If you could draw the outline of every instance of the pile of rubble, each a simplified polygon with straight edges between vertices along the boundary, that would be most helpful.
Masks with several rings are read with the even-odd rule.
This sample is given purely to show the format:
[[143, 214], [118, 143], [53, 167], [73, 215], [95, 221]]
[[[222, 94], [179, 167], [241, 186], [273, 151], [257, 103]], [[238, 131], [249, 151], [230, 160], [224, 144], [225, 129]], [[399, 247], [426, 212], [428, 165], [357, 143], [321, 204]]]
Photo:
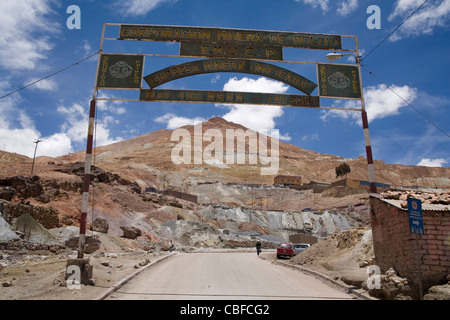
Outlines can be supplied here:
[[30, 251], [47, 250], [53, 253], [57, 253], [66, 248], [66, 246], [62, 244], [51, 244], [31, 242], [23, 239], [15, 238], [8, 241], [0, 241], [0, 250], [12, 250], [17, 251], [25, 249]]
[[363, 283], [362, 287], [367, 290], [370, 295], [377, 298], [387, 300], [412, 300], [416, 294], [416, 290], [412, 289], [408, 283], [408, 280], [399, 276], [396, 271], [392, 267], [383, 274], [371, 277], [368, 278], [366, 282]]
[[[380, 299], [389, 300], [405, 300], [420, 299], [417, 289], [409, 285], [408, 280], [399, 276], [392, 267], [383, 274], [370, 277], [361, 286], [372, 296]], [[447, 277], [448, 283], [443, 285], [436, 285], [428, 289], [426, 294], [423, 296], [422, 300], [450, 300], [450, 275]]]

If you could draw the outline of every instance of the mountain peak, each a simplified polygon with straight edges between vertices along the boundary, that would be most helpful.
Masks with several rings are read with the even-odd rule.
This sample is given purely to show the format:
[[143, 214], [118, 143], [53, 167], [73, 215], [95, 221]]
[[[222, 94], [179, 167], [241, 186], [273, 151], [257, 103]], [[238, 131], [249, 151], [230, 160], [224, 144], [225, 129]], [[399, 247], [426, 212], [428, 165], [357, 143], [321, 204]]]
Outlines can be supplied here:
[[237, 128], [244, 129], [249, 129], [244, 126], [240, 124], [228, 121], [221, 117], [214, 117], [207, 120], [209, 121], [203, 122], [203, 126], [216, 128], [219, 129], [239, 129]]

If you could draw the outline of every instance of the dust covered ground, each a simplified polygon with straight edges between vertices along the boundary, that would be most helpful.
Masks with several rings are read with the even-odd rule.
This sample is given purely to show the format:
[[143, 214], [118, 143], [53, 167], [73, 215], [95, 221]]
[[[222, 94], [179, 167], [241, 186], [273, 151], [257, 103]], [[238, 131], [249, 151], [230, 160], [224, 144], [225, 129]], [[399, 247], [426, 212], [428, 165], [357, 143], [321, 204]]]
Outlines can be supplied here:
[[[81, 285], [81, 289], [69, 289], [66, 284], [65, 277], [66, 266], [69, 255], [77, 253], [72, 251], [56, 254], [49, 252], [43, 252], [33, 255], [28, 252], [14, 252], [15, 257], [8, 256], [6, 252], [0, 253], [4, 261], [15, 261], [0, 270], [0, 282], [2, 286], [0, 293], [0, 299], [5, 300], [90, 300], [96, 298], [121, 280], [136, 272], [147, 258], [151, 263], [169, 254], [169, 252], [158, 248], [148, 251], [140, 249], [137, 241], [105, 234], [101, 234], [101, 247], [91, 255], [87, 255], [93, 268], [95, 285]], [[356, 279], [360, 281], [367, 279], [366, 268], [361, 268], [359, 262], [373, 258], [371, 230], [362, 228], [358, 229], [353, 228], [330, 236], [320, 241], [304, 252], [291, 259], [284, 259], [283, 262], [302, 266], [325, 275], [337, 281], [348, 279]], [[276, 255], [274, 250], [263, 252], [262, 258], [276, 261]], [[253, 250], [252, 247], [244, 250]]]
[[[347, 286], [360, 286], [362, 282], [368, 279], [367, 266], [372, 263], [374, 258], [372, 236], [372, 231], [368, 228], [351, 228], [351, 229], [339, 232], [322, 239], [311, 247], [290, 259], [282, 259], [286, 263], [299, 266], [319, 273]], [[269, 253], [268, 258], [273, 260], [277, 260], [276, 253]]]
[[93, 267], [93, 277], [96, 285], [81, 285], [80, 289], [69, 289], [66, 284], [65, 275], [68, 258], [76, 258], [76, 252], [70, 250], [55, 254], [49, 251], [33, 252], [19, 251], [11, 254], [7, 251], [0, 251], [0, 265], [8, 263], [6, 267], [0, 267], [0, 300], [89, 300], [94, 299], [103, 293], [115, 284], [150, 263], [169, 254], [168, 252], [157, 248], [148, 252], [140, 249], [136, 241], [110, 235], [102, 234], [100, 236], [102, 243], [100, 248], [95, 252], [84, 257], [89, 257], [90, 263]]

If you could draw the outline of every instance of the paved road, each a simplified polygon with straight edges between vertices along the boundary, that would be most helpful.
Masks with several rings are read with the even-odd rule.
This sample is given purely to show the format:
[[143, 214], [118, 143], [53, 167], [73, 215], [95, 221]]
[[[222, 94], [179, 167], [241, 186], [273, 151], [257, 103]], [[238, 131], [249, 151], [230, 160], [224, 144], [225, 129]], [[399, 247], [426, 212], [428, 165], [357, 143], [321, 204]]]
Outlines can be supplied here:
[[257, 257], [256, 253], [180, 253], [145, 270], [117, 291], [108, 297], [109, 300], [125, 300], [129, 299], [140, 300], [150, 299], [179, 300], [187, 299], [192, 300], [200, 299], [229, 300], [300, 299], [352, 299], [352, 296], [337, 290], [312, 277], [293, 269], [274, 264], [269, 261]]

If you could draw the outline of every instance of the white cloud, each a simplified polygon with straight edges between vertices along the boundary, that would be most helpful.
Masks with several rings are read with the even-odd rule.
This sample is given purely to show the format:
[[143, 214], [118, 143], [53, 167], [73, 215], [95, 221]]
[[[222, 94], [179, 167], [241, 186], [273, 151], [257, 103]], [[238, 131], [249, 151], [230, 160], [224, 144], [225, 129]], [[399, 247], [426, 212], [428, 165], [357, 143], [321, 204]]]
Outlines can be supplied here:
[[2, 148], [4, 147], [6, 151], [25, 155], [31, 158], [33, 157], [35, 148], [36, 146], [34, 142], [38, 138], [41, 140], [36, 151], [36, 156], [41, 156], [43, 155], [53, 157], [64, 155], [72, 152], [72, 148], [70, 139], [65, 133], [57, 133], [47, 137], [42, 137], [39, 131], [34, 128], [18, 128], [14, 129], [0, 128], [0, 139]]
[[319, 135], [317, 133], [314, 133], [306, 135], [301, 138], [302, 141], [312, 141], [317, 140], [319, 139]]
[[[66, 121], [61, 127], [61, 131], [65, 133], [73, 142], [82, 143], [86, 140], [87, 136], [89, 118], [83, 107], [79, 104], [76, 103], [69, 107], [61, 106], [57, 108], [58, 112], [67, 116]], [[95, 127], [95, 147], [111, 144], [123, 140], [120, 137], [112, 138], [108, 126], [109, 123], [116, 123], [116, 120], [110, 116], [106, 115], [100, 119], [98, 115]]]
[[[280, 134], [279, 132], [278, 137], [279, 140], [286, 141], [291, 141], [292, 139], [288, 133], [286, 134]], [[272, 134], [269, 136], [276, 137], [277, 137], [277, 136], [275, 136]]]
[[177, 116], [172, 113], [168, 113], [155, 119], [156, 122], [162, 123], [166, 123], [166, 128], [171, 130], [176, 129], [183, 126], [189, 125], [193, 125], [209, 120], [201, 117], [189, 118]]
[[338, 5], [337, 13], [342, 16], [347, 16], [358, 8], [358, 0], [344, 0], [346, 1], [341, 1]]
[[46, 59], [46, 55], [53, 47], [51, 40], [48, 36], [37, 35], [40, 32], [46, 32], [46, 34], [59, 33], [58, 25], [49, 19], [48, 15], [52, 13], [49, 4], [50, 0], [24, 0], [20, 1], [2, 1], [0, 13], [0, 44], [0, 67], [10, 70], [27, 69], [32, 69], [36, 67], [41, 60]]
[[[336, 13], [339, 15], [343, 16], [347, 16], [358, 8], [358, 4], [359, 0], [343, 0], [338, 3], [337, 4]], [[306, 4], [306, 5], [310, 5], [314, 8], [315, 8], [319, 7], [324, 13], [330, 10], [330, 1], [328, 0], [295, 0], [296, 2], [300, 2]], [[331, 2], [336, 4], [336, 1]]]
[[[47, 136], [43, 135], [36, 127], [34, 122], [21, 106], [24, 102], [19, 93], [0, 99], [0, 146], [4, 151], [17, 153], [32, 157], [34, 153], [34, 146], [33, 141], [39, 139], [43, 141], [38, 145], [37, 156], [43, 155], [48, 156], [55, 157], [67, 154], [73, 151], [73, 144], [79, 144], [83, 147], [87, 137], [88, 121], [88, 116], [87, 111], [80, 104], [74, 103], [71, 107], [60, 106], [56, 109], [58, 113], [66, 116], [65, 122], [61, 125], [60, 132], [54, 133]], [[99, 146], [114, 143], [122, 140], [120, 137], [112, 138], [108, 125], [119, 122], [110, 114], [122, 114], [126, 110], [121, 106], [120, 102], [109, 104], [103, 101], [98, 107], [99, 115], [97, 116], [95, 136], [96, 140], [94, 145]], [[0, 92], [6, 92], [10, 91], [10, 85], [7, 79], [0, 81]], [[43, 82], [49, 87], [44, 88], [50, 90], [52, 84]]]
[[[3, 151], [12, 152], [32, 157], [34, 153], [35, 144], [33, 142], [38, 138], [42, 140], [42, 143], [39, 143], [36, 156], [45, 155], [55, 157], [69, 153], [72, 149], [71, 142], [68, 136], [63, 133], [58, 133], [47, 137], [43, 136], [35, 127], [34, 123], [26, 113], [18, 106], [22, 103], [20, 95], [17, 94], [0, 100], [0, 114], [3, 114], [0, 118], [0, 145]], [[0, 88], [6, 86], [0, 83]]]
[[394, 6], [394, 10], [389, 17], [389, 20], [391, 20], [396, 16], [402, 16], [406, 14], [406, 13], [410, 14], [410, 13], [421, 5], [424, 1], [422, 0], [397, 0]]
[[[225, 120], [240, 124], [255, 131], [262, 130], [271, 130], [275, 129], [275, 118], [280, 117], [283, 115], [282, 107], [278, 106], [246, 105], [225, 105], [230, 108], [229, 112], [222, 116]], [[287, 91], [289, 87], [286, 85], [280, 82], [261, 77], [255, 80], [245, 77], [239, 80], [235, 77], [230, 79], [224, 86], [224, 91], [258, 92], [265, 93], [283, 93]], [[288, 134], [280, 134], [280, 139], [287, 141], [291, 140]]]
[[118, 0], [120, 1], [116, 1], [114, 7], [121, 9], [120, 13], [125, 15], [134, 16], [145, 16], [149, 12], [161, 4], [166, 3], [176, 2], [178, 0], [140, 0], [122, 1]]
[[[97, 109], [100, 111], [108, 112], [120, 115], [120, 114], [124, 114], [127, 110], [123, 107], [126, 103], [127, 102], [116, 100], [97, 100], [96, 105]], [[98, 95], [98, 98], [117, 99], [119, 99], [115, 96], [110, 94], [103, 93], [103, 92]]]
[[328, 11], [329, 7], [328, 6], [329, 0], [294, 0], [297, 2], [302, 2], [306, 4], [312, 5], [313, 8], [315, 8], [319, 6], [323, 11]]
[[86, 56], [87, 55], [92, 53], [92, 48], [88, 40], [84, 40], [83, 43], [83, 50]]
[[[417, 126], [417, 130], [405, 132], [403, 126], [393, 126], [385, 127], [376, 134], [371, 139], [372, 148], [374, 157], [378, 159], [383, 159], [387, 162], [405, 165], [417, 165], [423, 159], [434, 159], [443, 158], [450, 159], [444, 155], [447, 149], [448, 141], [448, 137], [444, 135], [431, 125]], [[365, 149], [363, 144], [359, 146], [361, 155], [365, 155]]]
[[220, 74], [215, 75], [213, 78], [212, 78], [210, 82], [214, 84], [215, 83], [217, 83], [220, 79]]
[[[45, 91], [55, 91], [58, 87], [57, 83], [53, 80], [49, 79], [45, 79], [37, 82], [31, 86], [29, 87], [32, 89], [39, 89]], [[24, 83], [25, 86], [35, 82], [36, 81], [40, 79], [35, 78], [31, 78]]]
[[448, 162], [446, 159], [440, 158], [436, 159], [432, 159], [424, 158], [425, 159], [421, 159], [421, 160], [417, 165], [417, 166], [436, 167], [442, 167], [445, 163], [449, 163]]
[[[364, 89], [364, 96], [366, 109], [369, 122], [390, 116], [400, 114], [400, 109], [408, 104], [399, 97], [411, 103], [417, 98], [417, 90], [406, 85], [401, 87], [391, 84], [390, 89], [384, 85], [379, 85], [377, 86], [370, 86]], [[353, 119], [361, 124], [361, 116], [359, 112], [340, 110], [329, 110], [322, 113], [321, 119], [325, 121], [330, 117], [339, 117], [345, 119]], [[361, 108], [360, 102], [356, 100], [348, 100], [344, 102], [338, 99], [332, 107], [347, 108]]]
[[37, 149], [36, 156], [40, 156], [43, 155], [52, 157], [56, 157], [67, 154], [73, 151], [71, 141], [67, 134], [63, 133], [56, 133], [50, 136], [41, 138], [42, 142], [40, 142]]
[[[278, 106], [246, 105], [223, 105], [231, 110], [221, 117], [228, 121], [240, 124], [255, 131], [262, 130], [267, 130], [268, 133], [275, 129], [275, 118], [282, 116], [283, 112], [282, 107]], [[224, 86], [224, 91], [258, 92], [267, 93], [283, 93], [287, 91], [289, 87], [280, 82], [261, 77], [256, 80], [244, 77], [243, 79], [231, 78]], [[167, 129], [175, 129], [187, 125], [192, 125], [209, 120], [201, 117], [188, 118], [178, 116], [172, 113], [168, 113], [155, 119], [156, 122], [165, 123]], [[290, 141], [291, 137], [287, 134], [278, 133], [280, 140]]]
[[[366, 109], [368, 116], [369, 122], [378, 119], [394, 115], [398, 115], [400, 113], [399, 109], [407, 105], [407, 104], [384, 85], [380, 85], [377, 87], [368, 87], [365, 91], [365, 96]], [[401, 87], [393, 85], [390, 88], [405, 100], [411, 103], [414, 101], [417, 96], [417, 90], [406, 85]]]
[[[392, 41], [400, 40], [403, 37], [413, 37], [415, 36], [432, 34], [435, 29], [448, 26], [450, 14], [450, 0], [437, 0], [433, 1], [430, 1], [426, 4], [409, 19], [401, 27], [394, 36], [389, 39]], [[395, 5], [393, 12], [389, 15], [388, 20], [392, 21], [397, 18], [405, 19], [407, 17], [417, 8], [423, 3], [423, 0], [398, 0]]]

